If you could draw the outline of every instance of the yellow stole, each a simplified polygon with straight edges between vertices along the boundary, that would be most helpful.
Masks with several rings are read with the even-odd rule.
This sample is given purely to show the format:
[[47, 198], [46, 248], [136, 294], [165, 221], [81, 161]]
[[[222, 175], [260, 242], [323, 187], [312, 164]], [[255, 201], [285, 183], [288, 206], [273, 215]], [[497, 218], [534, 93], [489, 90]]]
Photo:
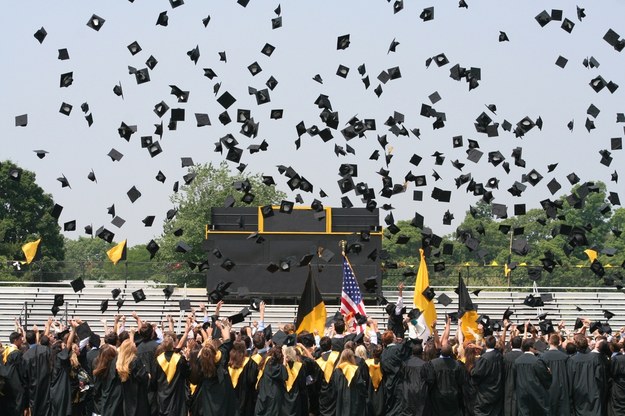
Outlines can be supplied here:
[[381, 383], [382, 375], [380, 363], [376, 364], [374, 359], [368, 359], [365, 361], [368, 367], [369, 371], [370, 379], [375, 391], [377, 391]]
[[351, 364], [347, 362], [343, 362], [336, 367], [340, 369], [346, 378], [348, 382], [348, 386], [350, 386], [353, 378], [358, 368], [358, 366], [354, 364]]
[[2, 356], [3, 364], [6, 364], [8, 357], [13, 351], [17, 351], [18, 350], [17, 347], [12, 344], [11, 344], [5, 348]]
[[237, 388], [238, 380], [244, 368], [247, 364], [250, 358], [246, 357], [245, 358], [241, 367], [236, 369], [229, 366], [228, 369], [230, 376], [233, 388]]
[[256, 364], [260, 366], [261, 360], [262, 362], [262, 358], [261, 354], [255, 353], [251, 358]]
[[176, 372], [177, 364], [179, 361], [181, 356], [177, 353], [173, 353], [172, 357], [168, 362], [165, 356], [165, 353], [163, 353], [157, 357], [157, 361], [162, 370], [166, 374], [167, 382], [170, 384]]
[[288, 380], [287, 378], [286, 384], [287, 392], [290, 392], [297, 377], [302, 367], [302, 363], [298, 362], [293, 362], [292, 365], [287, 365], [286, 367], [288, 375]]
[[324, 377], [327, 383], [329, 383], [334, 369], [334, 364], [340, 355], [338, 351], [332, 351], [328, 357], [326, 361], [321, 357], [316, 360], [317, 364], [319, 365], [321, 369], [324, 374]]

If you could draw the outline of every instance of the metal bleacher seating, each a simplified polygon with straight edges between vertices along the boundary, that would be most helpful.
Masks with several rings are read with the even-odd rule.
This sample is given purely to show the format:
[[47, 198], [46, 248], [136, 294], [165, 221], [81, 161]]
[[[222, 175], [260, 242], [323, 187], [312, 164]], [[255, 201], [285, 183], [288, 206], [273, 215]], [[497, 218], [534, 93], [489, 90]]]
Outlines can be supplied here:
[[[190, 299], [192, 307], [197, 308], [201, 302], [207, 303], [209, 315], [214, 312], [214, 305], [208, 305], [206, 291], [202, 288], [176, 288], [169, 300], [165, 299], [163, 289], [167, 284], [139, 281], [129, 281], [124, 285], [124, 281], [86, 282], [86, 288], [75, 294], [67, 282], [26, 284], [17, 282], [3, 282], [0, 288], [4, 296], [0, 297], [0, 342], [7, 343], [16, 318], [29, 327], [36, 323], [41, 329], [50, 315], [55, 294], [63, 294], [65, 303], [57, 315], [57, 319], [79, 317], [90, 325], [94, 331], [101, 332], [103, 328], [102, 319], [106, 319], [110, 325], [118, 311], [116, 301], [112, 299], [111, 292], [112, 288], [120, 288], [125, 301], [119, 312], [127, 316], [127, 322], [132, 323], [131, 312], [136, 311], [145, 321], [160, 322], [169, 314], [178, 322], [183, 315], [179, 306], [179, 300], [186, 298]], [[578, 316], [583, 316], [595, 321], [605, 321], [602, 310], [608, 310], [616, 315], [608, 322], [615, 330], [625, 326], [625, 311], [624, 294], [618, 291], [601, 288], [540, 288], [539, 293], [550, 293], [554, 298], [541, 309], [526, 307], [523, 302], [528, 293], [532, 293], [532, 288], [519, 287], [515, 288], [483, 288], [479, 296], [471, 295], [473, 301], [478, 307], [478, 313], [489, 316], [496, 321], [500, 319], [508, 306], [514, 313], [511, 320], [519, 325], [529, 319], [536, 324], [538, 313], [547, 313], [554, 324], [563, 319], [570, 329]], [[265, 323], [277, 328], [281, 325], [296, 320], [298, 304], [285, 305], [269, 304], [266, 308]], [[437, 294], [446, 293], [453, 301], [446, 307], [437, 303], [438, 329], [443, 330], [445, 313], [457, 312], [458, 298], [451, 287], [434, 287]], [[384, 306], [367, 305], [367, 314], [379, 322], [380, 331], [385, 329], [387, 318]], [[222, 307], [221, 316], [228, 316], [236, 313], [249, 303], [232, 299]], [[139, 303], [135, 303], [130, 293], [140, 288], [144, 290], [147, 299]], [[412, 307], [413, 288], [405, 288], [404, 302], [408, 310]], [[384, 290], [384, 296], [391, 302], [396, 302], [398, 293], [392, 290]], [[335, 295], [333, 304], [326, 303], [329, 317], [339, 309]], [[100, 313], [100, 302], [109, 298], [109, 306], [106, 312]], [[258, 313], [254, 312], [241, 326], [258, 319]], [[471, 287], [470, 292], [479, 288]]]

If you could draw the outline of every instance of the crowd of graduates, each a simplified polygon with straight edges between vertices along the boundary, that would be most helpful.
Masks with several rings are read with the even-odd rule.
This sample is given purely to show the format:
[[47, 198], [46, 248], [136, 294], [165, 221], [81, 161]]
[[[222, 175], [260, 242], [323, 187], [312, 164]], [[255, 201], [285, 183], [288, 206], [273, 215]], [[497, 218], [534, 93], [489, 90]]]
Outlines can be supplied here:
[[374, 320], [345, 319], [339, 313], [329, 320], [325, 333], [296, 332], [294, 324], [285, 324], [274, 332], [264, 324], [265, 303], [261, 303], [259, 320], [233, 331], [232, 320], [219, 316], [221, 301], [210, 317], [204, 304], [187, 315], [176, 334], [172, 317], [159, 324], [145, 322], [133, 311], [134, 323], [117, 314], [111, 327], [103, 319], [104, 333], [99, 336], [77, 317], [65, 328], [50, 317], [43, 330], [19, 328], [9, 336], [10, 344], [3, 346], [0, 373], [0, 414], [8, 416], [33, 416], [100, 415], [104, 416], [273, 415], [332, 415], [341, 416], [390, 415], [625, 415], [625, 328], [608, 335], [581, 318], [581, 328], [567, 330], [564, 322], [546, 332], [528, 322], [513, 326], [507, 318], [498, 332], [479, 324], [477, 331], [451, 333], [451, 320], [449, 316], [440, 335], [434, 323], [427, 338], [421, 340], [415, 320], [403, 314], [402, 296], [389, 309], [389, 329], [380, 333]]

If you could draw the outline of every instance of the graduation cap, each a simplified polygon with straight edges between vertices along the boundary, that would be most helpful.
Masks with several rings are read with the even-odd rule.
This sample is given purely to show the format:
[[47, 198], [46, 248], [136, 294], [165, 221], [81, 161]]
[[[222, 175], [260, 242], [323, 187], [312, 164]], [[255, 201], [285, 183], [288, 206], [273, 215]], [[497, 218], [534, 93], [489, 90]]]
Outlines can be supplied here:
[[53, 306], [55, 306], [59, 307], [63, 305], [64, 305], [64, 295], [62, 294], [55, 294], [54, 297]]
[[452, 299], [447, 295], [445, 293], [441, 293], [437, 298], [438, 303], [441, 304], [446, 307], [452, 303]]
[[132, 291], [132, 296], [136, 304], [146, 299], [143, 289], [139, 289], [133, 292]]
[[603, 314], [603, 315], [608, 321], [615, 316], [615, 314], [608, 310], [602, 310]]
[[436, 295], [434, 289], [429, 286], [421, 292], [423, 293], [422, 294], [428, 301], [432, 301]]
[[72, 288], [75, 293], [80, 291], [85, 288], [85, 285], [83, 279], [80, 277], [79, 277], [74, 280], [70, 282], [70, 284]]
[[109, 300], [107, 299], [102, 301], [101, 301], [100, 305], [100, 309], [101, 313], [103, 313], [107, 311], [108, 309]]
[[163, 290], [164, 296], [165, 294], [165, 298], [167, 301], [171, 297], [174, 292], [175, 286], [171, 285], [167, 285]]
[[115, 299], [121, 294], [121, 290], [119, 288], [115, 288], [111, 290], [111, 292], [113, 299]]

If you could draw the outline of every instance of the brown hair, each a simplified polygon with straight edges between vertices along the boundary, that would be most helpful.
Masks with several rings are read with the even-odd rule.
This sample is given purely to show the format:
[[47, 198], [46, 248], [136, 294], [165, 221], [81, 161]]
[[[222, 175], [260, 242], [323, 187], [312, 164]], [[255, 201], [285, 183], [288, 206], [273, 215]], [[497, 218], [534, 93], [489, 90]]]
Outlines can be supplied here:
[[237, 341], [233, 343], [233, 346], [230, 352], [229, 365], [232, 369], [237, 369], [242, 367], [244, 359], [246, 355], [246, 347], [244, 341]]
[[99, 349], [100, 351], [96, 360], [95, 367], [93, 371], [93, 374], [95, 377], [106, 376], [109, 369], [111, 363], [116, 356], [117, 352], [115, 348], [108, 344], [105, 344]]
[[338, 364], [340, 365], [342, 363], [346, 362], [350, 364], [356, 364], [356, 360], [355, 358], [354, 351], [350, 349], [344, 349], [341, 354], [339, 360]]
[[216, 362], [216, 355], [217, 351], [212, 343], [206, 343], [198, 352], [197, 360], [199, 367], [200, 372], [204, 377], [209, 378], [215, 376], [217, 367]]
[[395, 341], [395, 336], [393, 332], [394, 331], [388, 330], [382, 334], [382, 345], [385, 347], [391, 344]]

